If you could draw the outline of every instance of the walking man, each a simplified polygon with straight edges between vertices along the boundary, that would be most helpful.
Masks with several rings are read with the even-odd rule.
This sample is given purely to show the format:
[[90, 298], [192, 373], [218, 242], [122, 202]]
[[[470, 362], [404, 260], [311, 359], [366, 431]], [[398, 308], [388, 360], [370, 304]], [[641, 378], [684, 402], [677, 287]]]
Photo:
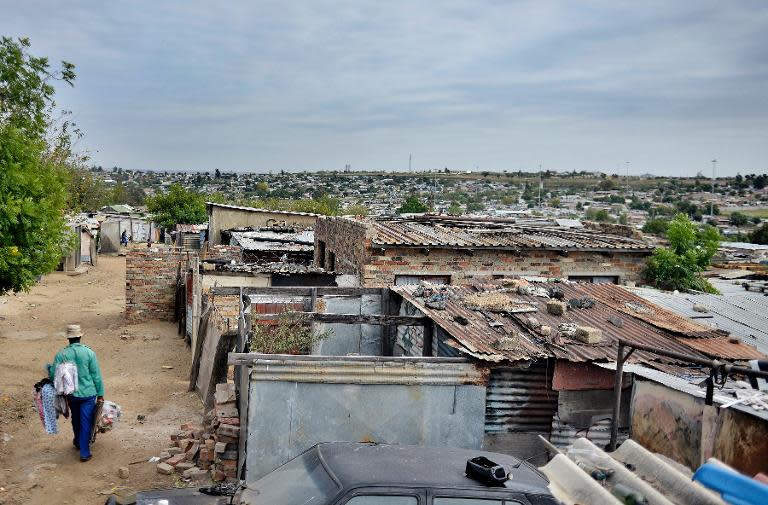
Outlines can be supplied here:
[[49, 369], [50, 379], [56, 382], [56, 373], [66, 373], [67, 368], [73, 367], [58, 367], [63, 363], [75, 363], [77, 372], [77, 378], [73, 393], [67, 396], [70, 409], [74, 436], [73, 443], [80, 453], [80, 461], [85, 462], [91, 460], [90, 440], [97, 400], [103, 402], [104, 389], [99, 365], [94, 351], [79, 342], [83, 334], [79, 324], [71, 324], [67, 326], [66, 334], [69, 344], [57, 353], [52, 364]]

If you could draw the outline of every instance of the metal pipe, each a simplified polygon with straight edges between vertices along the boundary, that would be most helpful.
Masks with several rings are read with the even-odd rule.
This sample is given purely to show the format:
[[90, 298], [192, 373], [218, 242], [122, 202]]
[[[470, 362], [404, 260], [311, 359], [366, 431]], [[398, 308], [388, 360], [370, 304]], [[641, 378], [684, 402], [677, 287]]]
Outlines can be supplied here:
[[753, 377], [759, 377], [768, 379], [768, 372], [764, 371], [759, 371], [744, 367], [734, 366], [727, 362], [716, 360], [709, 360], [686, 354], [660, 349], [659, 348], [637, 343], [619, 338], [619, 345], [642, 350], [659, 355], [677, 359], [697, 364], [711, 368], [718, 368], [724, 366], [728, 366], [731, 372], [738, 373]]
[[620, 338], [618, 347], [616, 371], [614, 379], [614, 402], [612, 416], [611, 432], [608, 450], [612, 452], [616, 449], [618, 434], [618, 427], [621, 402], [621, 392], [623, 380], [623, 365], [625, 360], [624, 351], [625, 343]]

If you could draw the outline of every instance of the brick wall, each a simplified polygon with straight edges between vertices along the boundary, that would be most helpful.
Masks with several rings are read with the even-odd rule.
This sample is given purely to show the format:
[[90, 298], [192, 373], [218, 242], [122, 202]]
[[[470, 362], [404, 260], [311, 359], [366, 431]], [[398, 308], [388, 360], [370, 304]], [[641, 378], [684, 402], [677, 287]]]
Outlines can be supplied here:
[[243, 259], [243, 250], [241, 246], [237, 245], [211, 245], [206, 248], [204, 255], [204, 260], [225, 260], [229, 262], [233, 260], [238, 263], [241, 263]]
[[[330, 269], [330, 256], [332, 252], [335, 256], [333, 271], [344, 274], [360, 274], [364, 264], [368, 261], [372, 235], [365, 223], [347, 218], [322, 218], [317, 220], [315, 231], [315, 265]], [[325, 244], [324, 248], [320, 246], [320, 241]]]
[[136, 323], [151, 319], [174, 320], [175, 290], [179, 265], [183, 260], [185, 267], [187, 258], [195, 254], [193, 252], [162, 246], [157, 246], [152, 248], [140, 247], [129, 248], [126, 259], [126, 310], [125, 314], [127, 322]]
[[563, 256], [557, 251], [520, 251], [474, 250], [471, 255], [462, 250], [432, 249], [425, 255], [419, 249], [395, 248], [381, 251], [370, 257], [370, 262], [362, 268], [361, 285], [366, 286], [381, 287], [394, 284], [396, 275], [449, 275], [451, 284], [470, 283], [473, 277], [496, 275], [522, 275], [554, 277], [593, 275], [618, 276], [620, 281], [640, 281], [648, 253], [623, 253], [571, 252]]
[[[593, 252], [542, 250], [473, 250], [432, 248], [425, 255], [420, 248], [372, 248], [373, 231], [368, 229], [365, 222], [344, 218], [318, 218], [315, 233], [315, 265], [321, 265], [321, 254], [328, 268], [331, 254], [335, 255], [335, 272], [345, 274], [358, 274], [361, 286], [382, 287], [394, 284], [396, 275], [433, 275], [450, 276], [452, 285], [471, 282], [472, 278], [480, 276], [503, 275], [507, 276], [522, 275], [553, 277], [584, 276], [617, 276], [621, 282], [639, 282], [650, 252], [613, 252], [607, 253]], [[621, 232], [632, 233], [631, 227], [623, 226]], [[320, 247], [321, 241], [325, 247]]]

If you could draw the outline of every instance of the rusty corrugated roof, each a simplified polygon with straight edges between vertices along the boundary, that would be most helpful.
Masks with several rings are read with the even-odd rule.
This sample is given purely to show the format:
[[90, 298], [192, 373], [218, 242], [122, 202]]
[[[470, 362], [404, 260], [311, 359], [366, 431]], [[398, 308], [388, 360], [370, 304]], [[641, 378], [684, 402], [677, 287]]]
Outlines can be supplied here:
[[653, 246], [642, 240], [620, 236], [610, 235], [586, 228], [577, 229], [548, 225], [534, 226], [522, 224], [500, 223], [464, 223], [419, 221], [404, 219], [400, 220], [382, 220], [371, 222], [375, 233], [371, 244], [380, 247], [394, 246], [417, 247], [435, 247], [478, 248], [492, 249], [501, 248], [557, 250], [580, 250], [651, 251]]
[[[506, 292], [514, 298], [537, 308], [536, 313], [497, 313], [472, 309], [463, 301], [466, 296], [473, 293], [504, 290], [499, 284], [447, 287], [448, 295], [445, 310], [426, 307], [423, 299], [414, 295], [420, 286], [397, 286], [392, 288], [423, 312], [453, 338], [446, 342], [464, 353], [491, 362], [530, 360], [546, 357], [554, 357], [571, 361], [615, 361], [619, 337], [638, 343], [700, 357], [712, 357], [735, 360], [763, 357], [755, 348], [741, 343], [734, 343], [719, 333], [707, 337], [701, 327], [682, 318], [670, 317], [667, 310], [644, 301], [644, 306], [654, 313], [653, 324], [633, 311], [618, 309], [616, 300], [623, 300], [622, 294], [627, 292], [619, 286], [562, 282], [557, 284], [535, 283], [539, 286], [555, 286], [562, 291], [565, 299], [589, 297], [596, 302], [592, 308], [570, 309], [560, 317], [546, 311], [547, 298]], [[564, 338], [561, 346], [532, 330], [531, 315], [542, 325], [550, 326], [554, 335], [562, 322], [602, 329], [603, 339], [599, 344], [586, 344], [574, 339]], [[637, 362], [675, 362], [650, 353], [636, 351], [629, 360]], [[686, 337], [686, 332], [697, 338]]]

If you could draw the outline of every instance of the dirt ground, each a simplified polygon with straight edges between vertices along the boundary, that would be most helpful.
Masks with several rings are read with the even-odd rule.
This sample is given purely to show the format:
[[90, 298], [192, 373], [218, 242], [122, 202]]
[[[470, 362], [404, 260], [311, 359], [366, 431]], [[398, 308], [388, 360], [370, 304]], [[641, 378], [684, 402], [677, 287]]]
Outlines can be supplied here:
[[[170, 433], [183, 422], [200, 420], [203, 408], [197, 397], [187, 391], [191, 354], [173, 323], [154, 321], [137, 325], [125, 325], [123, 317], [125, 302], [125, 257], [100, 256], [99, 265], [76, 277], [58, 272], [49, 275], [28, 293], [0, 297], [0, 505], [35, 504], [104, 504], [111, 488], [125, 485], [137, 490], [173, 486], [173, 478], [156, 473], [154, 465], [145, 461], [168, 446]], [[33, 404], [33, 384], [44, 377], [44, 367], [67, 342], [63, 335], [67, 323], [80, 323], [85, 334], [82, 341], [97, 353], [105, 382], [105, 399], [116, 402], [122, 409], [122, 419], [111, 432], [100, 434], [92, 447], [93, 459], [85, 463], [79, 462], [79, 455], [72, 445], [72, 431], [70, 421], [59, 418], [59, 434], [46, 435]], [[120, 479], [117, 469], [122, 466], [130, 467], [129, 479]], [[145, 415], [145, 422], [139, 422], [137, 415]]]

